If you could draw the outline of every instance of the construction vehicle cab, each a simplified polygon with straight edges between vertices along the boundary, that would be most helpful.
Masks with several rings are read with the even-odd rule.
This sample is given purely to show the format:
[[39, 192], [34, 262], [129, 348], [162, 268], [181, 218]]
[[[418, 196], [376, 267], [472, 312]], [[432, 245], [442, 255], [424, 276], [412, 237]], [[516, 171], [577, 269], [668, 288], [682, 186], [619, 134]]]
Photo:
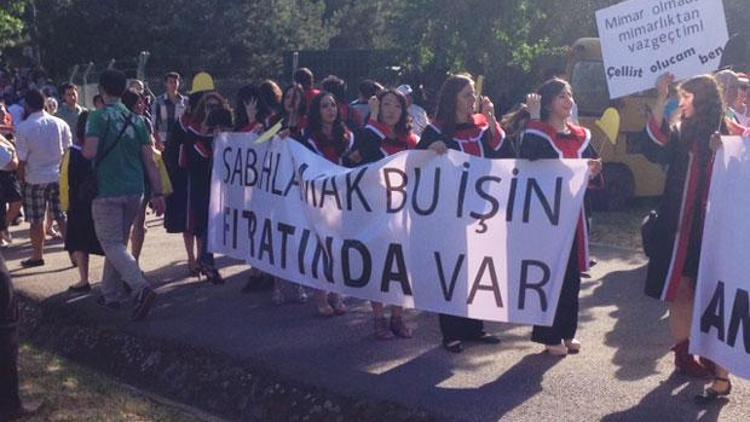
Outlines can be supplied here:
[[[621, 209], [635, 197], [657, 196], [662, 194], [665, 180], [665, 169], [661, 166], [648, 161], [642, 153], [636, 138], [640, 136], [647, 122], [649, 106], [655, 102], [655, 89], [610, 101], [599, 38], [583, 38], [576, 41], [569, 50], [566, 69], [573, 91], [577, 105], [580, 124], [590, 129], [592, 133], [592, 144], [602, 157], [605, 188], [596, 200], [604, 209], [615, 210]], [[610, 142], [595, 123], [608, 107], [614, 107], [620, 113], [620, 129], [615, 143]]]

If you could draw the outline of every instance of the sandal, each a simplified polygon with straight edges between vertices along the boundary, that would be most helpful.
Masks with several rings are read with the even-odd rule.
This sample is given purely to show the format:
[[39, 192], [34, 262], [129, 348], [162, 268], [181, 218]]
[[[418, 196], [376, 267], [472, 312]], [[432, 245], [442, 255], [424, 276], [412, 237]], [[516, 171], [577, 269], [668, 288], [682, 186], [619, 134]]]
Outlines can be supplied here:
[[68, 291], [72, 293], [81, 293], [90, 292], [92, 288], [90, 284], [88, 283], [84, 283], [86, 284], [80, 284], [72, 285], [68, 287]]
[[443, 345], [445, 349], [452, 353], [461, 353], [463, 350], [463, 345], [461, 341], [459, 340], [455, 340], [449, 341], [443, 340]]
[[389, 327], [388, 322], [385, 317], [377, 317], [374, 319], [375, 325], [375, 337], [380, 340], [386, 340], [394, 338], [394, 334]]
[[216, 268], [212, 265], [204, 263], [199, 263], [200, 269], [200, 273], [206, 277], [207, 281], [215, 285], [224, 284], [224, 280]]
[[475, 341], [487, 344], [498, 344], [502, 341], [499, 338], [486, 332], [482, 332], [480, 336], [475, 339]]
[[197, 262], [193, 261], [188, 263], [188, 269], [190, 278], [191, 277], [195, 277], [200, 278], [201, 274], [201, 270], [200, 266]]
[[297, 295], [297, 303], [303, 304], [307, 302], [308, 300], [308, 295], [305, 289], [302, 285], [297, 285], [296, 291]]
[[284, 304], [285, 300], [284, 294], [280, 288], [274, 288], [273, 292], [272, 293], [272, 301], [274, 305], [280, 305]]
[[582, 346], [579, 340], [578, 340], [574, 338], [570, 339], [564, 339], [564, 344], [567, 349], [568, 349], [568, 353], [575, 354], [580, 352]]
[[339, 316], [345, 314], [347, 311], [347, 307], [343, 301], [343, 300], [342, 296], [338, 294], [334, 294], [333, 299], [331, 304], [334, 311], [335, 315]]
[[330, 317], [334, 315], [334, 309], [327, 302], [325, 303], [319, 303], [317, 306], [317, 310], [319, 314], [320, 315], [324, 317]]
[[732, 387], [731, 381], [727, 378], [715, 377], [713, 382], [719, 381], [727, 383], [727, 389], [724, 391], [718, 391], [711, 387], [706, 388], [703, 393], [694, 397], [695, 404], [700, 405], [706, 405], [711, 403], [717, 400], [718, 398], [727, 396], [731, 393]]
[[413, 334], [412, 329], [407, 326], [400, 317], [396, 318], [392, 316], [390, 322], [390, 329], [392, 333], [401, 338], [412, 338]]

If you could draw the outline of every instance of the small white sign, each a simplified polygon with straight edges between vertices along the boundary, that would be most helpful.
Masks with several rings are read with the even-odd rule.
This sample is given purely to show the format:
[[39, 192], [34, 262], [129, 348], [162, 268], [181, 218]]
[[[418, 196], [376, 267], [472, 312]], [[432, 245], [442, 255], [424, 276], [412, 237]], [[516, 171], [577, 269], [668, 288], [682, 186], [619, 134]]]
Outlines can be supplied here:
[[722, 0], [629, 0], [596, 12], [597, 27], [601, 43], [605, 73], [611, 99], [618, 98], [653, 88], [659, 76], [668, 72], [674, 74], [678, 80], [715, 71], [719, 66], [724, 49], [729, 37]]

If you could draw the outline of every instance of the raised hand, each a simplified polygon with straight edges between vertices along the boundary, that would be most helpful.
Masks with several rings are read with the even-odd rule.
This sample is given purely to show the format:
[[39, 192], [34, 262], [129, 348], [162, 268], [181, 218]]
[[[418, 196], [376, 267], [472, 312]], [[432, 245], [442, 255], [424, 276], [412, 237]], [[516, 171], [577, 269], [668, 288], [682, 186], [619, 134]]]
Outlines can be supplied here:
[[380, 104], [379, 100], [376, 96], [372, 96], [368, 101], [368, 105], [370, 110], [370, 118], [374, 120], [377, 120], [379, 115], [379, 108]]
[[433, 151], [437, 154], [439, 155], [443, 155], [447, 153], [448, 149], [446, 144], [442, 141], [437, 141], [429, 145], [428, 149], [429, 149]]
[[541, 116], [541, 95], [534, 93], [529, 93], [526, 98], [526, 105], [531, 118], [535, 120], [539, 120]]
[[658, 96], [660, 100], [666, 100], [669, 96], [669, 89], [671, 85], [675, 79], [674, 75], [668, 72], [663, 74], [657, 79], [656, 86]]
[[252, 122], [256, 121], [257, 109], [257, 98], [252, 98], [254, 99], [243, 101], [245, 108], [246, 115], [248, 119], [248, 122]]
[[588, 161], [588, 165], [590, 170], [590, 178], [594, 178], [598, 176], [601, 172], [603, 167], [602, 168], [602, 163], [601, 159], [593, 159]]

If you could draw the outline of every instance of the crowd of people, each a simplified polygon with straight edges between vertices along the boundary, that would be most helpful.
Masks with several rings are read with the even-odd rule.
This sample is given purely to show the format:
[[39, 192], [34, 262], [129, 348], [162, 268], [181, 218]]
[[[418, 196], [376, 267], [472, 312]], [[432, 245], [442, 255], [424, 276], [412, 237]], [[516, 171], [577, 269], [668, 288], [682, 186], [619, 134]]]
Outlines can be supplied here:
[[[560, 77], [547, 80], [510, 113], [498, 119], [492, 100], [477, 94], [474, 80], [467, 73], [448, 76], [439, 92], [434, 113], [429, 113], [413, 102], [411, 86], [385, 87], [372, 79], [360, 82], [356, 99], [348, 102], [345, 81], [330, 74], [317, 85], [312, 71], [303, 67], [294, 72], [294, 81], [283, 89], [272, 79], [240, 88], [233, 104], [217, 90], [209, 73], [197, 73], [187, 96], [181, 93], [182, 77], [174, 71], [164, 75], [165, 94], [151, 98], [141, 81], [128, 81], [120, 71], [107, 70], [100, 76], [100, 92], [93, 111], [79, 106], [76, 85], [62, 85], [60, 102], [31, 86], [19, 100], [0, 101], [0, 159], [1, 223], [3, 242], [12, 242], [6, 227], [14, 222], [23, 203], [23, 214], [31, 227], [32, 255], [20, 263], [24, 267], [44, 266], [43, 245], [55, 222], [81, 278], [69, 288], [72, 293], [90, 292], [89, 254], [105, 256], [99, 304], [117, 310], [133, 297], [132, 319], [145, 319], [157, 295], [137, 263], [145, 238], [145, 218], [148, 208], [163, 216], [166, 232], [183, 235], [188, 274], [221, 285], [224, 280], [207, 246], [208, 214], [214, 136], [223, 131], [263, 133], [281, 122], [281, 138], [292, 138], [330, 162], [349, 167], [364, 165], [405, 150], [426, 149], [442, 155], [449, 149], [489, 159], [519, 158], [532, 160], [587, 159], [593, 186], [601, 183], [602, 164], [592, 143], [590, 130], [575, 124], [575, 98], [570, 84]], [[658, 96], [640, 141], [647, 159], [668, 165], [667, 181], [659, 216], [648, 271], [647, 294], [669, 301], [676, 369], [697, 377], [714, 376], [714, 384], [695, 400], [704, 404], [732, 391], [727, 371], [707, 359], [690, 356], [688, 342], [706, 198], [713, 155], [720, 142], [715, 133], [744, 134], [749, 119], [747, 76], [724, 70], [712, 76], [698, 76], [675, 86], [672, 75], [663, 75], [656, 88]], [[531, 339], [555, 357], [580, 352], [583, 346], [576, 338], [581, 274], [589, 269], [587, 217], [583, 211], [570, 251], [560, 298], [552, 327], [534, 326]], [[451, 353], [461, 353], [465, 342], [497, 344], [501, 339], [484, 330], [482, 321], [450, 315], [438, 315], [443, 347]], [[291, 289], [294, 302], [308, 302], [308, 290], [292, 280], [282, 280], [251, 268], [243, 293], [271, 288], [273, 304], [284, 304]], [[388, 319], [386, 305], [372, 302], [375, 338], [411, 338], [413, 329], [405, 323], [401, 307], [391, 307]], [[348, 312], [344, 296], [317, 290], [313, 294], [316, 311], [326, 318]]]

